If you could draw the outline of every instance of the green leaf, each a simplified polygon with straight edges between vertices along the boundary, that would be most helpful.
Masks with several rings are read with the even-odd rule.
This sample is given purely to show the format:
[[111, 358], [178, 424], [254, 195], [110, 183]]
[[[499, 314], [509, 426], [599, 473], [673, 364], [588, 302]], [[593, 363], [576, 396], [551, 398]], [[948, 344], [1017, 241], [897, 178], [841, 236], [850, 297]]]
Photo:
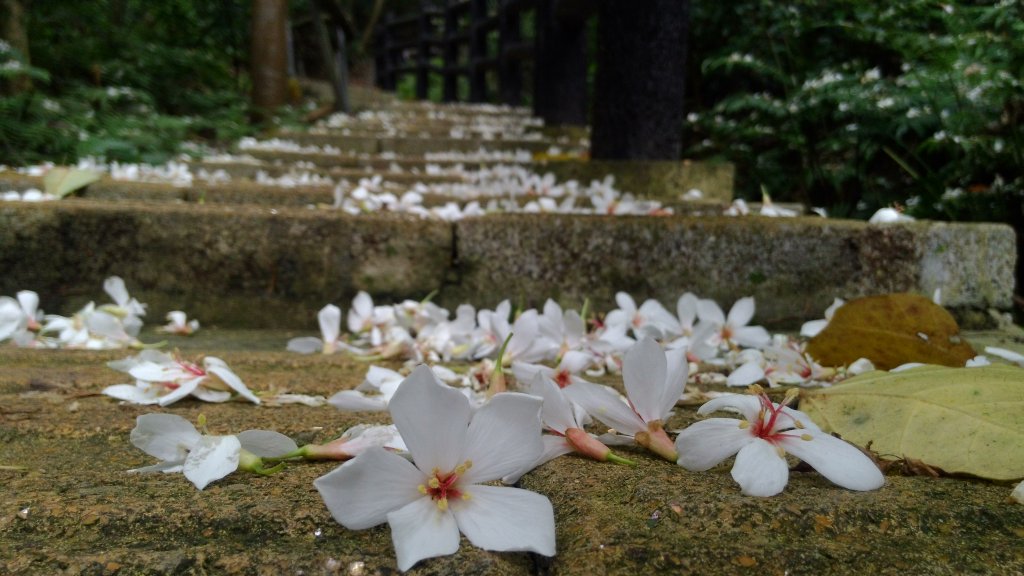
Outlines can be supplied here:
[[911, 294], [891, 294], [862, 298], [848, 302], [837, 310], [826, 328], [808, 342], [807, 353], [824, 366], [845, 366], [863, 357], [870, 359], [877, 368], [887, 370], [911, 362], [961, 367], [976, 354], [972, 347], [960, 337], [958, 324], [945, 309], [922, 296]]
[[964, 473], [995, 480], [1012, 480], [1024, 477], [1024, 369], [1012, 366], [994, 365], [977, 368], [950, 368], [930, 365], [894, 373], [877, 371], [856, 377], [830, 388], [802, 391], [800, 409], [826, 431], [837, 433], [845, 439], [860, 446], [871, 444], [871, 449], [883, 457], [916, 459], [950, 473]]
[[100, 179], [101, 175], [97, 172], [64, 167], [54, 167], [47, 172], [43, 179], [45, 191], [47, 193], [61, 198]]

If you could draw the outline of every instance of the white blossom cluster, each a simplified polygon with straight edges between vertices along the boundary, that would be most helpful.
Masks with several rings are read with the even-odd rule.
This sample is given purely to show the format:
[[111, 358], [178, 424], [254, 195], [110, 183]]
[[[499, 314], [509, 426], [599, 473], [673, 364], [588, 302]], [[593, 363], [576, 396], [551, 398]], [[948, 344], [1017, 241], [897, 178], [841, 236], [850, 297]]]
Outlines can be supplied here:
[[[417, 184], [403, 192], [390, 189], [380, 176], [362, 179], [355, 188], [349, 188], [345, 182], [335, 188], [335, 207], [353, 215], [384, 211], [452, 221], [488, 213], [501, 212], [625, 215], [669, 215], [672, 210], [663, 206], [661, 202], [639, 199], [614, 187], [614, 178], [610, 176], [601, 181], [593, 181], [585, 187], [573, 180], [558, 184], [551, 173], [542, 176], [519, 166], [497, 166], [467, 173], [468, 182], [458, 183]], [[428, 195], [454, 199], [439, 206], [425, 206], [424, 199]]]
[[[404, 359], [411, 363], [464, 361], [480, 363], [462, 377], [461, 384], [474, 389], [485, 383], [505, 339], [509, 339], [501, 361], [515, 368], [517, 376], [540, 370], [564, 385], [576, 378], [619, 372], [623, 354], [644, 337], [661, 342], [668, 350], [685, 350], [687, 358], [709, 372], [703, 379], [735, 386], [796, 384], [805, 385], [827, 383], [845, 374], [820, 366], [806, 354], [801, 343], [782, 335], [772, 335], [760, 326], [748, 326], [756, 311], [753, 297], [740, 298], [726, 315], [716, 302], [686, 292], [678, 300], [674, 314], [653, 298], [638, 306], [632, 297], [622, 291], [616, 295], [617, 309], [587, 319], [587, 311], [566, 310], [550, 299], [541, 310], [531, 309], [514, 312], [507, 299], [493, 309], [477, 309], [467, 303], [457, 307], [455, 315], [429, 301], [407, 301], [394, 305], [374, 305], [371, 295], [361, 291], [353, 301], [346, 318], [347, 333], [341, 332], [342, 312], [337, 306], [327, 305], [318, 315], [322, 336], [291, 339], [287, 349], [301, 353], [344, 351], [371, 359]], [[378, 374], [368, 380], [362, 391], [381, 393], [384, 382], [395, 381]], [[809, 336], [823, 328], [828, 319], [808, 324], [804, 333]], [[855, 373], [870, 369], [869, 363], [862, 362], [851, 368]], [[828, 310], [828, 318], [841, 301]], [[554, 362], [557, 368], [543, 367]]]
[[[97, 306], [93, 301], [69, 317], [44, 313], [39, 307], [39, 295], [31, 290], [18, 291], [14, 298], [0, 295], [0, 343], [7, 341], [18, 347], [52, 349], [114, 349], [127, 347], [140, 348], [144, 346], [137, 337], [143, 325], [142, 317], [146, 315], [147, 306], [129, 295], [124, 280], [117, 276], [111, 276], [104, 281], [103, 289], [114, 302]], [[159, 329], [164, 332], [188, 335], [200, 327], [196, 320], [188, 320], [184, 312], [172, 311], [167, 316], [169, 323]]]

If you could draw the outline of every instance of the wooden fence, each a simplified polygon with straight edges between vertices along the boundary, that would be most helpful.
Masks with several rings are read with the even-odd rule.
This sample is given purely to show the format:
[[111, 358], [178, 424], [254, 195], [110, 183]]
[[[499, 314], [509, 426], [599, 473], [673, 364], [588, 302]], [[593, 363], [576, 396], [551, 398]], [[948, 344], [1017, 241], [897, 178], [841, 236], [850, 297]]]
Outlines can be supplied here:
[[415, 93], [417, 98], [427, 99], [431, 74], [438, 74], [442, 79], [442, 100], [458, 101], [460, 77], [468, 79], [468, 100], [474, 102], [491, 101], [488, 73], [497, 74], [497, 100], [506, 104], [517, 105], [523, 102], [524, 76], [523, 62], [534, 57], [534, 43], [532, 38], [523, 38], [523, 17], [532, 12], [536, 16], [538, 0], [442, 0], [439, 4], [423, 0], [419, 12], [399, 17], [389, 13], [378, 28], [376, 36], [376, 84], [383, 89], [395, 90], [401, 75], [415, 75]]

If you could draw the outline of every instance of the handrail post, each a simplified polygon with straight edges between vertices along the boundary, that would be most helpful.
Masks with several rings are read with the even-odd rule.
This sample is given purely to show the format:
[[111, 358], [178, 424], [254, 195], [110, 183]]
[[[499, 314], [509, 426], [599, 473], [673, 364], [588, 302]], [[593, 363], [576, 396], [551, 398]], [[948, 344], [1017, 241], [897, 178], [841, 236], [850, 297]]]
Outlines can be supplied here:
[[444, 7], [443, 57], [443, 101], [448, 102], [458, 101], [458, 75], [454, 68], [458, 65], [458, 45], [455, 39], [458, 29], [458, 14], [453, 8], [453, 0], [446, 0]]
[[430, 43], [431, 27], [429, 13], [429, 0], [420, 0], [420, 12], [418, 20], [418, 33], [416, 74], [415, 87], [417, 99], [424, 100], [428, 98], [429, 94]]
[[470, 81], [470, 102], [485, 102], [487, 98], [486, 74], [483, 62], [487, 54], [486, 32], [484, 26], [484, 22], [487, 17], [487, 0], [471, 0], [470, 17], [471, 24], [469, 53]]
[[498, 13], [498, 68], [500, 99], [502, 103], [510, 105], [518, 105], [521, 101], [522, 83], [521, 63], [516, 59], [511, 57], [508, 51], [509, 47], [517, 44], [521, 39], [520, 19], [521, 14], [518, 8], [511, 8], [508, 0], [499, 0]]

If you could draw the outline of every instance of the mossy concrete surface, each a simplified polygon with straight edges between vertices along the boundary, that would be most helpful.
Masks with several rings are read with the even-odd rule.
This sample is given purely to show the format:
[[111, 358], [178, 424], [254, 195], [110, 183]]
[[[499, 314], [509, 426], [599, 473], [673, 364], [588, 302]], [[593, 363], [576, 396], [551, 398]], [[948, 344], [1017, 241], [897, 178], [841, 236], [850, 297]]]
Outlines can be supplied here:
[[691, 189], [700, 190], [705, 200], [729, 203], [732, 199], [734, 183], [734, 166], [727, 162], [703, 161], [627, 161], [591, 160], [586, 162], [572, 161], [556, 161], [538, 164], [535, 168], [538, 172], [552, 172], [559, 181], [574, 179], [585, 185], [594, 180], [601, 181], [608, 175], [615, 176], [615, 188], [632, 193], [640, 197], [674, 202]]
[[487, 140], [475, 138], [431, 138], [409, 137], [367, 136], [351, 136], [302, 132], [282, 132], [276, 135], [281, 138], [294, 141], [304, 145], [333, 146], [347, 152], [368, 153], [392, 152], [400, 155], [421, 156], [426, 153], [455, 151], [460, 152], [473, 152], [480, 149], [513, 151], [522, 149], [532, 152], [546, 151], [551, 145], [550, 141], [538, 140]]
[[348, 302], [361, 289], [385, 299], [420, 298], [440, 287], [451, 263], [451, 227], [443, 222], [391, 215], [352, 217], [336, 211], [212, 205], [150, 204], [126, 201], [115, 203], [76, 199], [44, 204], [2, 203], [0, 212], [0, 295], [27, 289], [39, 292], [45, 311], [70, 313], [89, 300], [104, 298], [100, 288], [106, 276], [121, 275], [134, 296], [151, 305], [151, 317], [161, 318], [169, 310], [182, 309], [208, 323], [239, 327], [276, 327], [303, 326], [327, 302]]
[[[272, 160], [268, 163], [220, 162], [191, 162], [193, 172], [201, 168], [210, 171], [222, 170], [234, 179], [255, 180], [258, 173], [262, 172], [271, 177], [280, 177], [284, 175], [307, 172], [329, 177], [336, 181], [342, 180], [357, 181], [362, 178], [371, 178], [378, 173], [387, 181], [409, 185], [421, 182], [426, 184], [466, 180], [459, 175], [443, 174], [421, 174], [422, 164], [414, 167], [419, 169], [416, 173], [403, 169], [399, 171], [391, 170], [389, 166], [377, 171], [368, 167], [298, 169], [279, 160]], [[396, 163], [397, 167], [402, 167]]]
[[835, 296], [847, 298], [892, 292], [917, 292], [931, 296], [936, 288], [942, 288], [944, 301], [953, 306], [1009, 309], [1014, 286], [1015, 238], [1013, 230], [1006, 225], [918, 222], [905, 225], [875, 226], [862, 222], [813, 218], [631, 217], [536, 215], [501, 215], [466, 219], [455, 224], [458, 282], [442, 292], [442, 301], [450, 305], [468, 298], [488, 307], [507, 297], [526, 306], [540, 306], [547, 297], [578, 309], [587, 297], [598, 311], [614, 308], [614, 293], [624, 291], [639, 299], [656, 298], [671, 306], [686, 290], [728, 306], [739, 297], [756, 296], [758, 322], [773, 326], [794, 326], [804, 320], [819, 317]]
[[[206, 404], [187, 399], [166, 408], [125, 405], [99, 394], [104, 387], [130, 378], [103, 365], [130, 352], [42, 351], [1, 347], [0, 362], [0, 574], [397, 574], [389, 527], [349, 532], [332, 519], [311, 482], [336, 467], [334, 463], [297, 463], [271, 478], [237, 472], [198, 491], [180, 474], [128, 474], [127, 470], [156, 462], [128, 442], [138, 415], [155, 412], [178, 414], [194, 422], [204, 414], [211, 434], [231, 434], [247, 429], [273, 429], [288, 435], [300, 443], [328, 441], [355, 423], [388, 423], [387, 413], [341, 413], [329, 407], [257, 406], [246, 403]], [[729, 475], [729, 462], [703, 473], [692, 473], [628, 447], [616, 450], [637, 462], [635, 469], [563, 456], [524, 476], [520, 485], [549, 497], [555, 509], [558, 554], [552, 560], [525, 553], [486, 553], [463, 540], [456, 555], [423, 561], [408, 574], [611, 576], [645, 574], [892, 574], [896, 575], [1019, 574], [1024, 570], [1024, 506], [1007, 501], [1012, 486], [971, 479], [888, 476], [882, 490], [860, 493], [838, 488], [803, 466], [793, 471], [784, 493], [771, 498], [743, 497]], [[205, 353], [223, 358], [250, 387], [264, 396], [281, 391], [325, 396], [358, 385], [368, 366], [344, 356], [299, 356], [282, 351], [292, 332], [227, 332], [203, 329], [194, 338], [172, 337], [168, 345], [188, 357]], [[693, 407], [679, 407], [666, 428], [676, 430], [698, 419]], [[991, 343], [1020, 348], [1000, 337]], [[165, 338], [146, 331], [143, 340]]]
[[387, 158], [365, 154], [320, 154], [263, 150], [239, 150], [239, 152], [250, 155], [261, 160], [272, 161], [278, 160], [286, 162], [307, 162], [323, 168], [369, 168], [373, 170], [387, 171], [393, 163], [407, 170], [418, 170], [423, 171], [428, 164], [444, 167], [460, 165], [469, 170], [477, 169], [498, 164], [529, 164], [533, 161], [522, 163], [504, 160], [483, 160], [477, 161], [455, 160], [427, 160], [422, 157], [410, 157], [406, 156], [391, 158]]

